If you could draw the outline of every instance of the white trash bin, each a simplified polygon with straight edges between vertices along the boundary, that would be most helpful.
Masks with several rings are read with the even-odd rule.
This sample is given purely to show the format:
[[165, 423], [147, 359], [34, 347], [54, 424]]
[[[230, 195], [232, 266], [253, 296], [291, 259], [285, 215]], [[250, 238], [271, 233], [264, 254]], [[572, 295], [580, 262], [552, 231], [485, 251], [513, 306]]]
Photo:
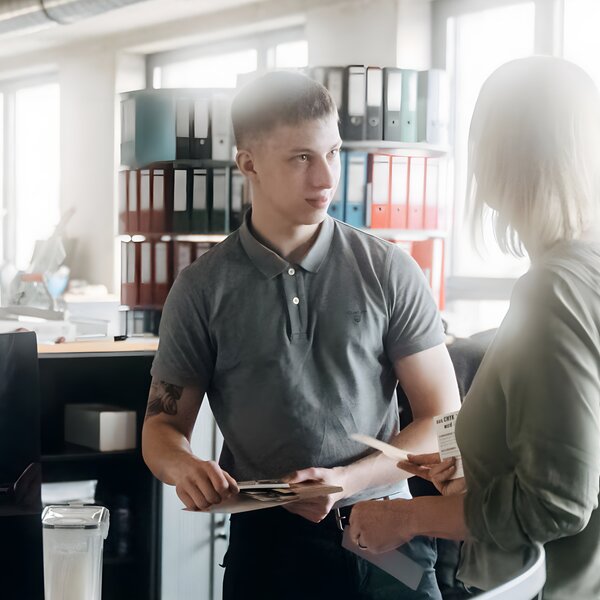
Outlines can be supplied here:
[[103, 543], [107, 536], [109, 527], [109, 512], [105, 507], [86, 505], [72, 505], [48, 506], [42, 512], [44, 577], [45, 600], [101, 600]]

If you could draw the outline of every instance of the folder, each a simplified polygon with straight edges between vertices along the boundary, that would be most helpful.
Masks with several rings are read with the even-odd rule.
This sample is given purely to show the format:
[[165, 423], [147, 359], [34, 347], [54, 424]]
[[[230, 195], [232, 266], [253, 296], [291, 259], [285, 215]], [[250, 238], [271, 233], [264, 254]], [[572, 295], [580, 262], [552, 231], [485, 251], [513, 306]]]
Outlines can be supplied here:
[[409, 184], [408, 189], [408, 220], [407, 225], [408, 229], [422, 229], [424, 225], [425, 184], [425, 163], [426, 159], [422, 157], [410, 157], [408, 169]]
[[409, 161], [408, 157], [398, 156], [392, 157], [391, 175], [390, 216], [390, 227], [396, 229], [407, 229], [408, 192], [408, 165]]
[[337, 108], [341, 126], [340, 131], [343, 135], [343, 127], [345, 111], [344, 98], [344, 67], [318, 67], [313, 70], [313, 75], [322, 78], [321, 82], [328, 90]]
[[368, 154], [360, 152], [349, 152], [347, 159], [346, 190], [345, 197], [345, 221], [352, 226], [360, 228], [366, 226], [366, 191]]
[[348, 152], [344, 151], [340, 151], [340, 179], [332, 199], [328, 208], [328, 214], [333, 217], [344, 222], [346, 220], [345, 209], [346, 185], [347, 162], [348, 156]]
[[324, 67], [313, 67], [310, 72], [310, 77], [325, 87], [327, 87], [327, 69]]
[[136, 116], [135, 112], [136, 106], [136, 102], [135, 98], [131, 97], [122, 99], [120, 106], [121, 128], [121, 141], [120, 145], [121, 155], [121, 164], [125, 166], [135, 166], [135, 124]]
[[174, 183], [173, 188], [173, 231], [177, 233], [189, 233], [191, 228], [191, 223], [189, 207], [189, 187], [188, 183], [191, 178], [191, 170], [181, 168], [177, 168], [173, 170]]
[[153, 305], [158, 307], [163, 305], [166, 300], [172, 281], [172, 246], [171, 242], [166, 242], [160, 241], [154, 243], [154, 278]]
[[279, 506], [301, 500], [337, 493], [343, 491], [342, 487], [313, 482], [303, 482], [296, 484], [290, 484], [289, 489], [291, 493], [282, 498], [275, 498], [271, 500], [258, 499], [244, 492], [240, 492], [221, 502], [210, 506], [202, 512], [220, 513], [231, 514]]
[[370, 204], [371, 208], [370, 227], [375, 229], [380, 228], [390, 228], [390, 174], [391, 172], [390, 157], [383, 155], [369, 155], [369, 165], [368, 176], [370, 184]]
[[153, 303], [153, 293], [152, 270], [152, 243], [148, 241], [146, 242], [138, 243], [140, 258], [139, 298], [139, 306], [150, 307]]
[[411, 255], [424, 272], [425, 276], [429, 283], [435, 300], [439, 309], [443, 309], [445, 302], [444, 267], [444, 240], [441, 238], [431, 238], [426, 240], [413, 242]]
[[123, 170], [118, 173], [118, 234], [124, 234], [129, 231], [128, 224], [128, 171]]
[[173, 169], [151, 169], [152, 182], [151, 189], [151, 231], [155, 233], [164, 233], [173, 231], [173, 199], [174, 195], [173, 184]]
[[191, 204], [192, 208], [191, 213], [191, 231], [194, 233], [205, 233], [209, 231], [209, 215], [207, 169], [195, 169], [189, 173], [192, 177], [192, 188], [191, 192], [192, 200]]
[[139, 279], [137, 276], [138, 269], [137, 244], [133, 242], [122, 242], [122, 251], [125, 255], [125, 260], [122, 259], [122, 266], [125, 266], [125, 276], [123, 284], [122, 282], [121, 301], [122, 303], [132, 308], [138, 304], [138, 283]]
[[187, 97], [177, 97], [175, 100], [175, 119], [176, 141], [176, 148], [175, 153], [177, 159], [186, 159], [191, 157], [190, 146], [191, 120], [191, 100]]
[[151, 174], [149, 169], [139, 170], [140, 199], [139, 220], [139, 231], [143, 233], [147, 233], [151, 231]]
[[121, 275], [121, 296], [120, 301], [122, 305], [127, 305], [128, 295], [127, 281], [128, 273], [128, 251], [127, 253], [128, 243], [126, 242], [121, 242], [120, 246], [121, 256], [120, 254], [121, 263], [121, 267], [120, 271]]
[[401, 127], [400, 138], [402, 142], [412, 143], [417, 141], [418, 137], [417, 132], [417, 114], [418, 92], [418, 71], [409, 69], [402, 69], [401, 114]]
[[372, 140], [378, 141], [383, 139], [383, 70], [379, 67], [367, 67], [366, 72], [366, 126], [365, 139]]
[[173, 276], [175, 280], [184, 268], [190, 265], [193, 261], [194, 249], [194, 243], [186, 241], [175, 241], [173, 250], [174, 264]]
[[401, 116], [402, 94], [402, 72], [399, 68], [385, 67], [383, 70], [383, 106], [384, 112], [383, 135], [383, 139], [389, 141], [401, 141]]
[[211, 132], [212, 158], [215, 160], [221, 160], [232, 161], [232, 137], [231, 114], [231, 97], [226, 94], [216, 93], [212, 96], [211, 103]]
[[210, 224], [210, 231], [216, 233], [224, 233], [229, 231], [229, 185], [227, 169], [223, 168], [212, 168], [212, 197], [209, 224]]
[[138, 192], [139, 187], [138, 184], [139, 173], [135, 170], [130, 170], [128, 176], [128, 214], [127, 218], [128, 222], [128, 231], [131, 233], [135, 233], [139, 231], [139, 226], [138, 209], [139, 205]]
[[343, 113], [342, 128], [343, 133], [342, 137], [346, 140], [364, 140], [366, 135], [366, 68], [362, 65], [350, 65], [344, 69], [344, 83], [342, 104], [345, 109]]
[[417, 133], [417, 141], [443, 145], [448, 143], [449, 99], [449, 89], [446, 71], [439, 69], [431, 69], [427, 71], [419, 71], [418, 76]]
[[425, 190], [424, 229], [437, 229], [439, 225], [439, 164], [438, 159], [432, 158], [426, 159], [425, 186]]
[[244, 211], [243, 212], [244, 189], [244, 177], [241, 172], [236, 169], [232, 169], [231, 172], [230, 195], [230, 230], [233, 231], [239, 228], [242, 223]]
[[191, 141], [191, 158], [196, 159], [211, 159], [210, 116], [210, 96], [202, 96], [194, 99], [193, 104], [193, 123]]

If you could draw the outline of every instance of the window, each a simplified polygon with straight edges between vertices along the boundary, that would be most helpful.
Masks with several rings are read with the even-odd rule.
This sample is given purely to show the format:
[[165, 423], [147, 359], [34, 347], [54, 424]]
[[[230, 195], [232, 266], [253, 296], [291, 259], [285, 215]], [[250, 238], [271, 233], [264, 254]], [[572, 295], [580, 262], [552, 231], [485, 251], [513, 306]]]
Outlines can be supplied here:
[[484, 231], [485, 253], [482, 257], [473, 249], [470, 233], [464, 219], [464, 205], [466, 185], [468, 132], [475, 102], [482, 84], [495, 69], [509, 60], [534, 54], [534, 5], [532, 1], [524, 4], [500, 7], [458, 17], [454, 21], [454, 35], [449, 35], [449, 53], [454, 52], [453, 74], [455, 83], [454, 146], [455, 171], [453, 243], [451, 265], [452, 276], [501, 277], [521, 275], [528, 266], [526, 262], [503, 255], [496, 247], [491, 222], [486, 223]]
[[267, 57], [267, 64], [268, 68], [281, 68], [285, 69], [292, 68], [301, 68], [308, 65], [308, 44], [306, 40], [297, 41], [282, 43], [268, 49]]
[[466, 335], [498, 326], [508, 307], [508, 302], [514, 281], [528, 268], [528, 260], [503, 255], [496, 246], [491, 222], [484, 227], [484, 246], [481, 256], [473, 246], [470, 229], [465, 220], [465, 198], [467, 166], [468, 132], [475, 102], [483, 82], [498, 66], [512, 59], [533, 54], [535, 50], [536, 20], [539, 16], [536, 12], [534, 0], [439, 0], [433, 4], [434, 31], [438, 30], [440, 42], [434, 43], [434, 54], [444, 58], [451, 85], [453, 113], [451, 117], [453, 147], [449, 157], [449, 172], [447, 192], [453, 216], [451, 234], [447, 248], [446, 287], [447, 298], [445, 314], [451, 334]]
[[19, 82], [2, 86], [3, 98], [3, 124], [0, 139], [2, 146], [2, 212], [4, 216], [2, 225], [4, 258], [20, 269], [25, 269], [30, 261], [36, 240], [44, 239], [50, 236], [59, 220], [59, 185], [60, 163], [59, 124], [59, 85], [47, 80], [28, 83]]
[[308, 65], [308, 45], [302, 28], [293, 28], [280, 31], [203, 46], [193, 47], [149, 55], [147, 59], [147, 69], [152, 75], [153, 88], [182, 87], [236, 87], [238, 76], [267, 68], [302, 68]]
[[193, 59], [188, 61], [173, 63], [160, 67], [155, 68], [153, 80], [154, 88], [195, 87], [203, 88], [207, 87], [211, 88], [220, 87], [225, 88], [230, 87], [234, 89], [238, 75], [255, 71], [258, 65], [256, 49], [248, 49], [242, 51]]
[[580, 65], [594, 80], [596, 84], [600, 89], [600, 62], [597, 58], [600, 54], [600, 37], [598, 33], [598, 26], [600, 22], [600, 3], [596, 0], [565, 0], [564, 9], [564, 35], [563, 39], [564, 49], [564, 57]]

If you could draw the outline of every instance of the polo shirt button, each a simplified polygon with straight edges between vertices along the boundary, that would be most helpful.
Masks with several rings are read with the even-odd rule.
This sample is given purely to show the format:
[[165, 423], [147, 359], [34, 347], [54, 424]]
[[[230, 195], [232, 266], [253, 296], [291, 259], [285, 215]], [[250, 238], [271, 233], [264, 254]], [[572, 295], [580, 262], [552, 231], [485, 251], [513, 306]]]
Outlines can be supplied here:
[[293, 268], [289, 268], [288, 270], [288, 274], [291, 276], [295, 275], [295, 269]]
[[300, 301], [298, 297], [294, 297], [292, 300], [292, 302], [296, 305], [298, 305]]

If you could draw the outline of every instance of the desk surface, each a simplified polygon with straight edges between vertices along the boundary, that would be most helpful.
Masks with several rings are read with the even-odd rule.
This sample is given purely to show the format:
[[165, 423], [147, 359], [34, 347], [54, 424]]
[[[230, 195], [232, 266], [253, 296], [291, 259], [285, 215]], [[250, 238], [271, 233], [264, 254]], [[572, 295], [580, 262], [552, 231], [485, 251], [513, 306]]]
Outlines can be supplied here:
[[57, 344], [38, 344], [38, 355], [75, 354], [131, 353], [143, 353], [147, 352], [152, 353], [156, 351], [158, 347], [158, 338], [129, 338], [123, 341], [101, 340], [97, 340], [68, 342]]

